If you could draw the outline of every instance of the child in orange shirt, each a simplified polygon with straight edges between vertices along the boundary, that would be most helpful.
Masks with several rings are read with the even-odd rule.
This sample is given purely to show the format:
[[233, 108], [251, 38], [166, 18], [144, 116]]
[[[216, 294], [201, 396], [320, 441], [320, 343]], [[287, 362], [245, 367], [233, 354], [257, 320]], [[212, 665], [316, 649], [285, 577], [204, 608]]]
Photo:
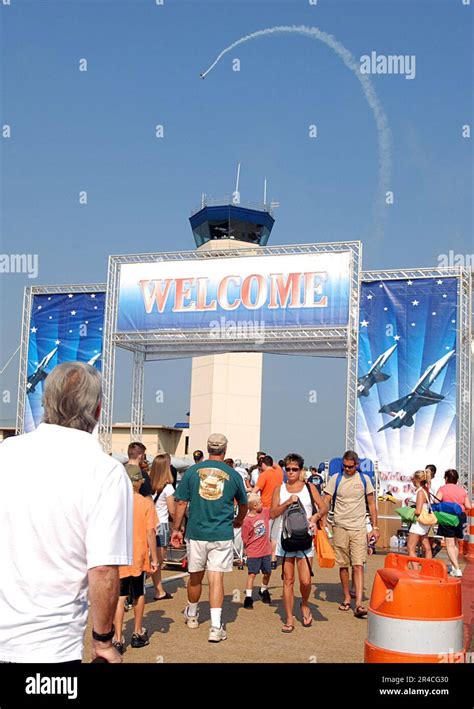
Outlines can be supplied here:
[[123, 630], [124, 606], [125, 599], [129, 596], [133, 599], [135, 626], [130, 644], [134, 648], [140, 648], [150, 644], [146, 629], [142, 628], [145, 600], [145, 576], [147, 572], [156, 572], [158, 568], [158, 558], [156, 542], [156, 529], [158, 522], [155, 506], [151, 498], [140, 495], [139, 491], [144, 479], [142, 473], [139, 469], [130, 474], [134, 492], [133, 499], [133, 562], [131, 566], [119, 566], [120, 587], [119, 598], [114, 620], [115, 632], [113, 643], [119, 653], [123, 654], [125, 647], [125, 642], [122, 634]]

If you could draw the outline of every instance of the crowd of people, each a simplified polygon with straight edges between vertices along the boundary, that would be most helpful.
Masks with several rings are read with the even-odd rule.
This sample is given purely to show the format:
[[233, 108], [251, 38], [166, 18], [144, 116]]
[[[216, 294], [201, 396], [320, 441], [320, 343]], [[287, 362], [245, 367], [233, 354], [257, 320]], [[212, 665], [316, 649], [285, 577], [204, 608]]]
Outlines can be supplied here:
[[[233, 571], [235, 531], [240, 530], [248, 570], [243, 609], [253, 610], [256, 579], [261, 575], [257, 598], [264, 604], [271, 604], [270, 578], [280, 562], [284, 613], [281, 631], [289, 635], [295, 628], [295, 582], [298, 575], [301, 624], [307, 629], [314, 623], [309, 603], [312, 583], [315, 535], [330, 531], [341, 587], [340, 612], [353, 611], [355, 618], [366, 618], [368, 611], [363, 604], [364, 568], [368, 553], [379, 538], [375, 492], [371, 479], [360, 470], [357, 452], [349, 450], [342, 455], [342, 471], [325, 481], [318, 468], [305, 469], [303, 456], [293, 452], [277, 462], [263, 450], [258, 452], [255, 464], [247, 468], [227, 457], [228, 440], [218, 432], [208, 437], [206, 450], [194, 451], [194, 464], [179, 476], [167, 453], [157, 454], [149, 466], [143, 443], [131, 442], [125, 466], [105, 453], [92, 433], [99, 419], [101, 402], [100, 376], [94, 368], [78, 362], [58, 365], [46, 379], [44, 394], [44, 422], [32, 433], [8, 439], [0, 447], [0, 531], [3, 541], [0, 552], [3, 579], [0, 589], [0, 662], [81, 662], [89, 602], [92, 621], [92, 658], [118, 664], [125, 649], [123, 626], [125, 610], [133, 608], [134, 620], [131, 648], [143, 648], [150, 642], [143, 624], [146, 577], [152, 578], [155, 602], [173, 598], [163, 586], [162, 573], [167, 548], [186, 546], [188, 570], [187, 601], [183, 616], [188, 629], [198, 629], [204, 573], [208, 575], [210, 615], [209, 642], [218, 643], [228, 638], [223, 618], [224, 574]], [[458, 485], [457, 471], [447, 470], [444, 485], [437, 492], [437, 500], [458, 502], [465, 512], [471, 505], [468, 494]], [[427, 469], [414, 474], [416, 514], [430, 510], [430, 481], [434, 470]], [[460, 574], [455, 538], [462, 535], [462, 519], [459, 528], [442, 529], [455, 577]], [[431, 552], [426, 526], [414, 521], [409, 533], [408, 550], [411, 555], [417, 543], [422, 542], [427, 557]], [[15, 460], [24, 461], [24, 483], [28, 492], [19, 509], [14, 503], [17, 483]]]

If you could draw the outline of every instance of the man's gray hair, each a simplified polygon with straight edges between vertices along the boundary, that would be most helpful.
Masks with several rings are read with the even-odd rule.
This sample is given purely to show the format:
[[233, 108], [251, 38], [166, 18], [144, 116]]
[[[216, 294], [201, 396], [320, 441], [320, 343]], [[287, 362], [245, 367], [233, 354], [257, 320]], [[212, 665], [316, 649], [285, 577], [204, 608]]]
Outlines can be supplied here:
[[45, 381], [43, 401], [44, 411], [43, 422], [84, 431], [91, 433], [97, 424], [96, 413], [101, 400], [101, 380], [99, 372], [92, 366], [81, 362], [66, 362], [56, 366], [48, 376]]

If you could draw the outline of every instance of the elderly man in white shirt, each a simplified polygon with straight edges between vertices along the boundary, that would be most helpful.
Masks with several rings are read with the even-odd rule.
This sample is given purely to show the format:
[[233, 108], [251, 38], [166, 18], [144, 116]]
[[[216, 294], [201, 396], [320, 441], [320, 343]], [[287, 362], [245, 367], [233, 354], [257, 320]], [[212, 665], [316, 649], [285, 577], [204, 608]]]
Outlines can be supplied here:
[[[112, 644], [114, 614], [118, 599], [119, 583], [118, 565], [131, 565], [133, 553], [132, 526], [133, 519], [132, 486], [122, 464], [104, 453], [98, 441], [91, 435], [99, 418], [101, 402], [100, 374], [91, 366], [76, 361], [58, 365], [49, 375], [44, 384], [44, 422], [33, 432], [7, 439], [0, 446], [0, 566], [2, 573], [0, 588], [0, 662], [62, 663], [82, 661], [83, 639], [87, 621], [89, 600], [93, 626], [92, 659], [101, 658], [110, 663], [121, 663], [121, 657]], [[21, 464], [22, 496], [18, 496], [18, 460]]]

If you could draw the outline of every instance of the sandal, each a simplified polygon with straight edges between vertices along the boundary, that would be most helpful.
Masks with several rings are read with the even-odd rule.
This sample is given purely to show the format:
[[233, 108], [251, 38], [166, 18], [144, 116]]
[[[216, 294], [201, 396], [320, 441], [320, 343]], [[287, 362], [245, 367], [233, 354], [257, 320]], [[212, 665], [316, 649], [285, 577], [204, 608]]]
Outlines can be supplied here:
[[302, 623], [303, 627], [307, 628], [311, 627], [313, 622], [313, 618], [310, 610], [310, 614], [309, 617], [304, 615], [303, 610], [302, 603], [300, 603], [300, 607], [302, 616]]
[[167, 592], [164, 592], [166, 593], [162, 596], [154, 596], [154, 600], [157, 601], [172, 599], [173, 597], [172, 595]]
[[284, 624], [281, 630], [283, 631], [281, 632], [288, 634], [294, 631], [294, 625], [288, 624]]
[[351, 604], [348, 602], [342, 602], [338, 607], [339, 610], [342, 611], [349, 611], [351, 608]]
[[368, 612], [366, 608], [360, 605], [355, 608], [354, 612], [354, 616], [358, 618], [364, 618], [367, 616]]
[[115, 648], [120, 655], [123, 655], [125, 651], [125, 642], [123, 637], [121, 641], [113, 640], [112, 643]]

